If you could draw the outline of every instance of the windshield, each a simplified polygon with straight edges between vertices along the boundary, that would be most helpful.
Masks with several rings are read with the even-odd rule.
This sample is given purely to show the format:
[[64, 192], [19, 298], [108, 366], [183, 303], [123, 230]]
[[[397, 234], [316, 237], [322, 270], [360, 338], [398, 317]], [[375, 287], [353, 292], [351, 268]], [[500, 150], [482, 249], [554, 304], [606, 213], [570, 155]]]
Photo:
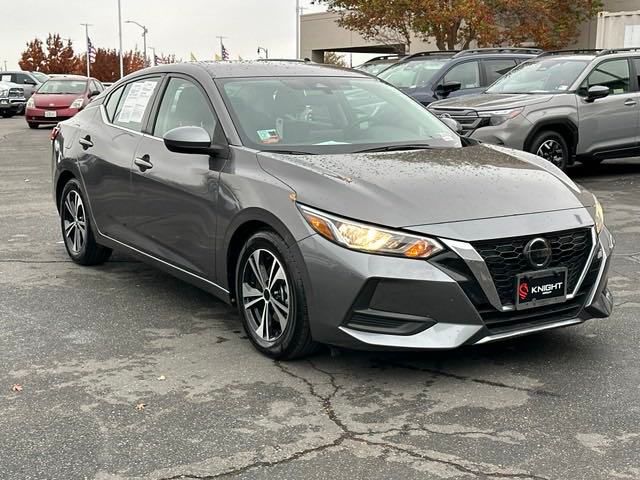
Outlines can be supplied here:
[[49, 78], [47, 75], [40, 72], [31, 72], [31, 74], [38, 82], [42, 83], [46, 82]]
[[389, 85], [372, 78], [324, 77], [292, 77], [270, 78], [238, 78], [217, 80], [227, 106], [245, 145], [260, 150], [294, 150], [300, 153], [350, 153], [372, 147], [418, 143], [436, 147], [461, 147], [461, 140], [457, 135], [421, 105]]
[[372, 75], [377, 75], [384, 70], [388, 68], [396, 62], [396, 60], [388, 60], [390, 61], [385, 61], [370, 63], [366, 63], [354, 68], [358, 70], [363, 71]]
[[412, 88], [423, 87], [430, 83], [435, 74], [450, 60], [447, 58], [434, 58], [426, 60], [404, 62], [392, 66], [380, 73], [379, 78], [384, 80], [399, 88]]
[[586, 60], [572, 60], [564, 58], [560, 59], [551, 57], [541, 59], [531, 60], [510, 71], [498, 80], [485, 93], [502, 93], [506, 94], [525, 93], [533, 94], [540, 93], [563, 93], [567, 91], [590, 62]]
[[38, 94], [81, 94], [85, 92], [87, 85], [87, 80], [64, 80], [52, 79], [47, 81], [38, 90]]

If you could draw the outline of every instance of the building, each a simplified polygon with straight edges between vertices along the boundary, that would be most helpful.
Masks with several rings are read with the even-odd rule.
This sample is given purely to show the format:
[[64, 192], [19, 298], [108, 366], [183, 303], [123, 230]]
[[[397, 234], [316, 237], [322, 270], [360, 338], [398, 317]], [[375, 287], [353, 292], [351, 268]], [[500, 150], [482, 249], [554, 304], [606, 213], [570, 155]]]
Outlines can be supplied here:
[[[324, 52], [375, 53], [379, 54], [405, 52], [406, 48], [403, 43], [367, 41], [358, 34], [340, 27], [336, 22], [339, 16], [335, 13], [323, 12], [302, 15], [300, 20], [301, 50], [301, 56], [309, 58], [317, 62], [323, 62]], [[579, 36], [572, 48], [596, 48], [597, 19], [584, 23]], [[640, 0], [603, 0], [604, 11], [615, 12], [636, 10], [640, 9]], [[434, 42], [425, 42], [418, 38], [414, 38], [407, 53], [429, 50], [438, 50]]]

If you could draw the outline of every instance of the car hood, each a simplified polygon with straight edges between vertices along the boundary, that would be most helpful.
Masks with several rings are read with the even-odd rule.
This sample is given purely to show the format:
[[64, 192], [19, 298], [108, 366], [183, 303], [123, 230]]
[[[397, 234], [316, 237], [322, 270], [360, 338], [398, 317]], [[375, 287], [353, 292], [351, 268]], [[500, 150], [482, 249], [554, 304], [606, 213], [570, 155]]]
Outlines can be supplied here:
[[45, 107], [69, 107], [74, 100], [83, 96], [80, 94], [39, 94], [37, 93], [32, 96], [34, 100], [36, 107], [44, 108]]
[[295, 193], [299, 202], [337, 215], [390, 227], [403, 227], [573, 209], [593, 204], [593, 197], [575, 184], [553, 165], [533, 155], [502, 147], [484, 144], [462, 148], [376, 153], [322, 155], [288, 155], [259, 153], [259, 162], [265, 170], [288, 185]]
[[457, 97], [438, 101], [431, 104], [430, 109], [450, 108], [485, 110], [508, 109], [506, 108], [520, 107], [542, 103], [549, 101], [553, 95], [545, 94], [491, 94], [485, 93], [483, 94]]

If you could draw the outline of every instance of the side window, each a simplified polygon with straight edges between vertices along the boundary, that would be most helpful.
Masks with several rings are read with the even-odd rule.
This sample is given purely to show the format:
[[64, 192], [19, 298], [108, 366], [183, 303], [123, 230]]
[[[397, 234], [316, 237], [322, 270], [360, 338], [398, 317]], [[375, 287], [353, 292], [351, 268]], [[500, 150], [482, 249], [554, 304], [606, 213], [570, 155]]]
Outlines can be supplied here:
[[479, 88], [481, 86], [480, 82], [479, 65], [477, 61], [466, 62], [461, 63], [451, 68], [445, 75], [443, 79], [443, 83], [450, 82], [461, 82], [461, 89]]
[[491, 85], [497, 80], [516, 66], [516, 63], [514, 59], [490, 59], [483, 62], [485, 69], [487, 80], [487, 85]]
[[137, 131], [141, 131], [144, 117], [147, 111], [151, 106], [151, 100], [159, 82], [159, 78], [148, 78], [132, 82], [124, 86], [124, 89], [115, 111], [112, 122], [116, 125]]
[[112, 93], [105, 104], [106, 113], [109, 121], [113, 121], [116, 109], [118, 105], [120, 99], [124, 90], [124, 87], [121, 87]]
[[152, 134], [157, 137], [163, 137], [165, 133], [172, 129], [183, 126], [198, 126], [204, 128], [213, 139], [216, 125], [216, 119], [210, 107], [208, 100], [200, 89], [191, 81], [180, 78], [171, 78], [164, 93]]
[[581, 90], [586, 93], [589, 88], [596, 85], [600, 85], [609, 87], [612, 95], [626, 93], [630, 91], [630, 71], [627, 59], [620, 59], [603, 62], [596, 66], [586, 79], [582, 86]]
[[633, 58], [634, 65], [636, 74], [638, 77], [638, 85], [640, 85], [640, 58]]

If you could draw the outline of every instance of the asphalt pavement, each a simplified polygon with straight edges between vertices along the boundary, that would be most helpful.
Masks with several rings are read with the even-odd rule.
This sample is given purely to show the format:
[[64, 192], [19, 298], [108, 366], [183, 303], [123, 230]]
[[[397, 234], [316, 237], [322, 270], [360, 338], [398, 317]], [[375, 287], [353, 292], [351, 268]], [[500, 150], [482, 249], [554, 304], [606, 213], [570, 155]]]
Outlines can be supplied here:
[[609, 282], [617, 304], [612, 318], [506, 342], [439, 353], [374, 353], [325, 350], [308, 360], [275, 363], [256, 352], [242, 331], [237, 313], [208, 294], [119, 253], [101, 267], [81, 267], [69, 261], [61, 241], [57, 212], [52, 198], [49, 129], [29, 130], [22, 117], [0, 120], [0, 479], [15, 480], [234, 478], [250, 479], [640, 479], [640, 160], [609, 161], [593, 172], [577, 166], [570, 175], [598, 195], [618, 244]]

